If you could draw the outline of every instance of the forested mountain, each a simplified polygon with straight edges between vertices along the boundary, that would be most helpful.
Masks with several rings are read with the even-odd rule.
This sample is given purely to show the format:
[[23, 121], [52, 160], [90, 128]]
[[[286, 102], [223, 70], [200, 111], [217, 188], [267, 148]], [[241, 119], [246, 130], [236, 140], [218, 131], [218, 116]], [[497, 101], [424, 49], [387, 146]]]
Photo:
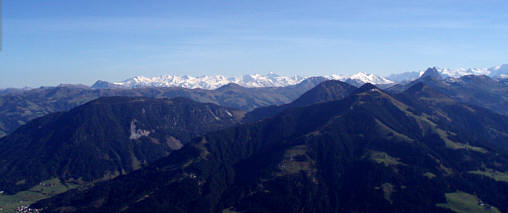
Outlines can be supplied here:
[[391, 95], [371, 85], [364, 85], [342, 100], [289, 109], [274, 117], [263, 121], [221, 130], [193, 139], [190, 144], [145, 168], [85, 190], [74, 190], [40, 202], [32, 206], [48, 212], [445, 212], [460, 211], [459, 203], [471, 204], [479, 211], [508, 212], [508, 184], [506, 180], [508, 168], [508, 156], [506, 151], [508, 139], [508, 118], [479, 107], [463, 104], [423, 83], [418, 83], [397, 95]]
[[284, 104], [292, 101], [321, 82], [325, 80], [324, 78], [309, 78], [296, 85], [284, 87], [247, 88], [232, 84], [226, 85], [215, 90], [194, 89], [176, 88], [156, 88], [116, 89], [92, 89], [85, 86], [67, 85], [63, 85], [56, 87], [46, 87], [24, 91], [14, 90], [7, 91], [0, 96], [0, 137], [12, 132], [20, 126], [33, 119], [55, 112], [65, 111], [100, 97], [118, 96], [163, 98], [186, 97], [199, 102], [212, 103], [224, 106], [248, 111], [258, 107]]
[[193, 138], [204, 134], [208, 132], [232, 126], [240, 122], [245, 112], [218, 106], [214, 104], [207, 104], [196, 102], [186, 98], [158, 99], [139, 97], [108, 97], [95, 100], [66, 112], [53, 113], [34, 120], [23, 126], [10, 135], [0, 139], [0, 190], [10, 194], [28, 189], [44, 181], [54, 178], [58, 178], [65, 182], [71, 181], [81, 184], [110, 178], [136, 170], [167, 155], [174, 150], [178, 150]]
[[330, 80], [322, 82], [315, 87], [305, 93], [293, 102], [286, 104], [277, 106], [275, 105], [264, 107], [257, 108], [250, 112], [246, 114], [244, 121], [246, 122], [262, 120], [263, 119], [269, 118], [281, 112], [290, 108], [308, 106], [314, 104], [338, 100], [342, 99], [350, 95], [356, 88], [356, 87], [341, 81], [335, 80]]

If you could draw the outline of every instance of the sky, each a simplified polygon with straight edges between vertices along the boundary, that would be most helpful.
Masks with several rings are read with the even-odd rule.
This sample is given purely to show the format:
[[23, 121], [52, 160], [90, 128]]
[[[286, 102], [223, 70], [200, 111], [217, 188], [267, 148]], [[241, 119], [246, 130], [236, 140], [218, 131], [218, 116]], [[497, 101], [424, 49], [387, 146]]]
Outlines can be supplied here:
[[166, 74], [199, 76], [204, 75], [238, 76], [255, 73], [264, 74], [271, 72], [283, 75], [298, 75], [309, 76], [366, 72], [385, 76], [395, 73], [421, 70], [431, 66], [452, 68], [467, 67], [489, 67], [508, 62], [508, 0], [441, 0], [437, 1], [421, 0], [315, 0], [311, 1], [295, 0], [140, 0], [2, 0], [2, 49], [0, 53], [0, 88], [50, 86], [65, 83], [92, 85], [96, 80], [119, 81], [138, 75], [150, 77]]

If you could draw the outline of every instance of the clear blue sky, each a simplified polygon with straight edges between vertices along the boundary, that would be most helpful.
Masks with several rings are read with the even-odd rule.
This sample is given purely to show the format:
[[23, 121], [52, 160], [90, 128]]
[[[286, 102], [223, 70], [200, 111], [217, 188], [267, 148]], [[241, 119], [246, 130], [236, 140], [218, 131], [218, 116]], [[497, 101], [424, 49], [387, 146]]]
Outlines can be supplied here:
[[418, 0], [371, 0], [332, 1], [268, 0], [142, 0], [3, 0], [3, 49], [0, 53], [0, 88], [49, 85], [56, 85], [60, 83], [78, 83], [91, 84], [96, 80], [120, 81], [135, 75], [156, 76], [163, 74], [193, 75], [216, 74], [235, 76], [251, 73], [263, 73], [273, 72], [284, 75], [298, 74], [303, 75], [348, 74], [362, 71], [382, 75], [423, 69], [429, 66], [456, 67], [485, 67], [508, 62], [508, 0], [438, 0], [434, 1]]

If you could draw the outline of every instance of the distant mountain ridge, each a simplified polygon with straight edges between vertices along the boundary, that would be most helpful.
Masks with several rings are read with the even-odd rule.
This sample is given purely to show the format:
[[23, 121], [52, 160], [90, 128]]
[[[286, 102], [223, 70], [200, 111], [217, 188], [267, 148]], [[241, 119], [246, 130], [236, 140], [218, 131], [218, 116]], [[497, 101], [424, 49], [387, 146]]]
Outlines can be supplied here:
[[[99, 80], [91, 88], [131, 88], [154, 87], [173, 87], [211, 89], [216, 89], [228, 84], [234, 83], [244, 87], [252, 88], [261, 87], [284, 87], [298, 84], [307, 79], [312, 78], [313, 77], [291, 76], [282, 76], [272, 73], [266, 75], [254, 74], [245, 75], [241, 77], [226, 77], [221, 75], [193, 77], [192, 76], [164, 75], [152, 78], [141, 76], [136, 76], [120, 82], [110, 82]], [[337, 75], [319, 76], [319, 77], [331, 80], [340, 80], [359, 87], [365, 83], [378, 84], [390, 84], [394, 82], [383, 77], [371, 74], [361, 72], [353, 75]]]
[[392, 93], [399, 93], [404, 91], [416, 84], [422, 82], [436, 90], [452, 98], [457, 101], [474, 105], [484, 107], [498, 113], [508, 115], [508, 85], [506, 82], [507, 79], [497, 79], [484, 75], [467, 75], [457, 78], [450, 77], [444, 78], [438, 68], [428, 68], [418, 79], [410, 82], [398, 84], [386, 90]]
[[56, 87], [45, 87], [29, 90], [19, 90], [13, 91], [0, 95], [0, 138], [12, 132], [20, 126], [31, 120], [54, 112], [65, 111], [82, 104], [100, 97], [117, 96], [167, 98], [182, 97], [186, 97], [196, 101], [208, 103], [214, 103], [219, 105], [248, 111], [259, 107], [284, 104], [291, 102], [305, 92], [327, 79], [316, 77], [306, 79], [298, 84], [285, 87], [253, 88], [247, 88], [234, 84], [227, 84], [215, 90], [192, 89], [173, 87], [160, 87], [138, 88], [131, 89], [125, 88], [97, 89], [92, 89], [88, 87], [78, 86], [61, 85]]
[[[173, 87], [211, 89], [215, 89], [228, 84], [233, 83], [245, 87], [283, 87], [297, 84], [310, 77], [296, 75], [292, 76], [283, 76], [271, 73], [265, 75], [257, 74], [250, 74], [239, 77], [226, 77], [222, 75], [207, 76], [207, 75], [196, 77], [186, 75], [182, 76], [176, 75], [163, 75], [156, 77], [137, 76], [118, 82], [110, 82], [99, 80], [91, 88], [129, 88], [152, 87]], [[392, 83], [414, 80], [421, 76], [425, 71], [415, 71], [413, 72], [406, 72], [395, 74], [385, 77], [374, 74], [361, 72], [350, 75], [339, 75], [335, 74], [318, 76], [330, 80], [339, 80], [355, 86], [360, 86], [367, 83], [378, 85], [394, 84]], [[443, 78], [451, 77], [458, 78], [468, 75], [486, 75], [493, 78], [508, 78], [508, 64], [502, 64], [489, 68], [459, 68], [455, 69], [445, 68], [436, 68]]]
[[[470, 75], [485, 75], [490, 77], [499, 79], [508, 78], [508, 64], [503, 64], [488, 68], [459, 68], [455, 69], [447, 68], [434, 67], [439, 74], [440, 74], [442, 78], [459, 78], [463, 76]], [[411, 81], [416, 79], [420, 77], [424, 74], [426, 70], [421, 71], [405, 72], [391, 75], [386, 77], [388, 79], [396, 82]]]

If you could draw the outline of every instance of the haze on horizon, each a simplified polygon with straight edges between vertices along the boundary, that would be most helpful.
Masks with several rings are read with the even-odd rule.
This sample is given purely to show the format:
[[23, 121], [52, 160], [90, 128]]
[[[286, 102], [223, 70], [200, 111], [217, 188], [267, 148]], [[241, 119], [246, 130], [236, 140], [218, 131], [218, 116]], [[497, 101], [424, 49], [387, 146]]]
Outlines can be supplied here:
[[358, 72], [373, 73], [384, 76], [395, 73], [420, 70], [433, 66], [456, 68], [461, 67], [488, 67], [508, 62], [508, 2], [500, 0], [475, 1], [471, 0], [413, 1], [384, 1], [320, 0], [311, 2], [298, 0], [288, 1], [245, 0], [235, 1], [206, 0], [178, 1], [147, 0], [142, 2], [134, 0], [114, 1], [86, 0], [53, 0], [49, 1], [31, 0], [18, 1], [4, 0], [2, 6], [3, 48], [0, 54], [0, 88], [51, 85], [66, 83], [92, 84], [95, 80], [120, 81], [136, 75], [157, 76], [164, 74], [189, 75], [193, 76], [212, 75], [239, 76], [245, 74], [273, 72], [282, 75], [313, 75], [350, 74]]

